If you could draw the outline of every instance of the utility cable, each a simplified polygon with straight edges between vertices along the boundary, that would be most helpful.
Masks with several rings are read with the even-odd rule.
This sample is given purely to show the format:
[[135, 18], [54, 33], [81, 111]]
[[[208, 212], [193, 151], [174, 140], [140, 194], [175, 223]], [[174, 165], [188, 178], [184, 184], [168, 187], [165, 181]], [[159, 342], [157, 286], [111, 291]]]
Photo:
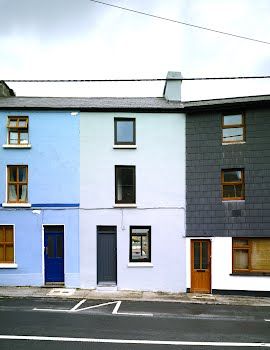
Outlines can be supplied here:
[[144, 12], [128, 8], [107, 3], [102, 1], [94, 0], [89, 0], [89, 1], [108, 6], [116, 8], [134, 13], [151, 17], [158, 19], [188, 26], [199, 29], [216, 33], [229, 36], [256, 42], [270, 45], [270, 42], [257, 39], [244, 36], [231, 33], [218, 30], [205, 27], [185, 22], [172, 19], [160, 16], [159, 16]]

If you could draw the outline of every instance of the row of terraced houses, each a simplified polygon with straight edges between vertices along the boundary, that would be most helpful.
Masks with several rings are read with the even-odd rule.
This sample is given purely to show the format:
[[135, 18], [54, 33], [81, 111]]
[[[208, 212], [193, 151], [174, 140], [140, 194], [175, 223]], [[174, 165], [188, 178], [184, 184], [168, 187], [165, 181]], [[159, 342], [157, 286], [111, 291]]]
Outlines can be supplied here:
[[181, 73], [169, 72], [162, 98], [82, 98], [18, 97], [2, 80], [0, 89], [0, 286], [60, 286], [106, 290], [123, 290], [214, 293], [270, 293], [270, 95], [181, 102]]

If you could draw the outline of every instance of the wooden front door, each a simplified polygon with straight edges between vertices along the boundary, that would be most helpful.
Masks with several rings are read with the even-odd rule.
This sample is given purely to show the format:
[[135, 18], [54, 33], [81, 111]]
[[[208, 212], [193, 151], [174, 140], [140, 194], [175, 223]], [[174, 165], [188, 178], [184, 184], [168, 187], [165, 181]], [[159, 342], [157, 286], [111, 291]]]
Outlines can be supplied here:
[[196, 293], [211, 293], [211, 240], [191, 240], [191, 292]]

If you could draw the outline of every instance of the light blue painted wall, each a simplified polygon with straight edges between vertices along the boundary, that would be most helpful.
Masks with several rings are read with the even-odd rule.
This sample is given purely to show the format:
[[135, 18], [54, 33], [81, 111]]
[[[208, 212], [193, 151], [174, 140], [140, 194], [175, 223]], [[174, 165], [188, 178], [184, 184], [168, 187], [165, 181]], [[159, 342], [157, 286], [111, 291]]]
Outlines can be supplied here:
[[[25, 111], [21, 112], [15, 111], [0, 111], [0, 185], [0, 202], [6, 202], [6, 165], [28, 165], [28, 198], [30, 203], [47, 205], [52, 203], [79, 204], [79, 156], [80, 152], [79, 137], [79, 115], [73, 117], [70, 112], [42, 111]], [[39, 215], [33, 212], [34, 208], [25, 209], [21, 208], [0, 208], [0, 224], [15, 225], [15, 257], [18, 267], [14, 269], [0, 268], [0, 285], [44, 285], [43, 247], [43, 234], [42, 229], [43, 225], [65, 225], [64, 237], [65, 241], [65, 286], [74, 287], [79, 286], [79, 218], [78, 208], [63, 208], [41, 208]], [[5, 149], [1, 146], [7, 142], [7, 131], [6, 127], [7, 116], [29, 116], [29, 130], [31, 149]]]
[[[186, 288], [185, 247], [185, 115], [180, 113], [82, 113], [80, 117], [80, 140], [81, 144], [80, 155], [80, 205], [85, 209], [80, 211], [80, 245], [81, 287], [86, 288], [95, 288], [97, 284], [97, 225], [117, 225], [117, 289], [164, 291], [171, 292], [184, 292]], [[114, 208], [115, 196], [115, 165], [136, 165], [136, 200], [137, 208]], [[151, 226], [152, 267], [129, 265], [129, 258], [130, 225]], [[114, 149], [114, 117], [136, 118], [136, 137], [137, 149]]]

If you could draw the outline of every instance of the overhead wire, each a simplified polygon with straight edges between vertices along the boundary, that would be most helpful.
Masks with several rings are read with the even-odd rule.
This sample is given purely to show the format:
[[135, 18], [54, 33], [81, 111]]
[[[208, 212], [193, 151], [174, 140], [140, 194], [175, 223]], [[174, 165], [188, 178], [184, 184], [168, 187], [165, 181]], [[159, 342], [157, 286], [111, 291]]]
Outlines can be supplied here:
[[251, 41], [270, 45], [270, 42], [257, 39], [241, 35], [231, 33], [219, 30], [206, 27], [193, 24], [186, 22], [181, 21], [160, 16], [132, 9], [125, 7], [112, 4], [97, 0], [89, 0], [89, 1], [111, 7], [116, 8], [138, 14], [154, 18], [161, 20], [175, 23], [207, 31], [213, 32], [219, 34], [225, 35]]

